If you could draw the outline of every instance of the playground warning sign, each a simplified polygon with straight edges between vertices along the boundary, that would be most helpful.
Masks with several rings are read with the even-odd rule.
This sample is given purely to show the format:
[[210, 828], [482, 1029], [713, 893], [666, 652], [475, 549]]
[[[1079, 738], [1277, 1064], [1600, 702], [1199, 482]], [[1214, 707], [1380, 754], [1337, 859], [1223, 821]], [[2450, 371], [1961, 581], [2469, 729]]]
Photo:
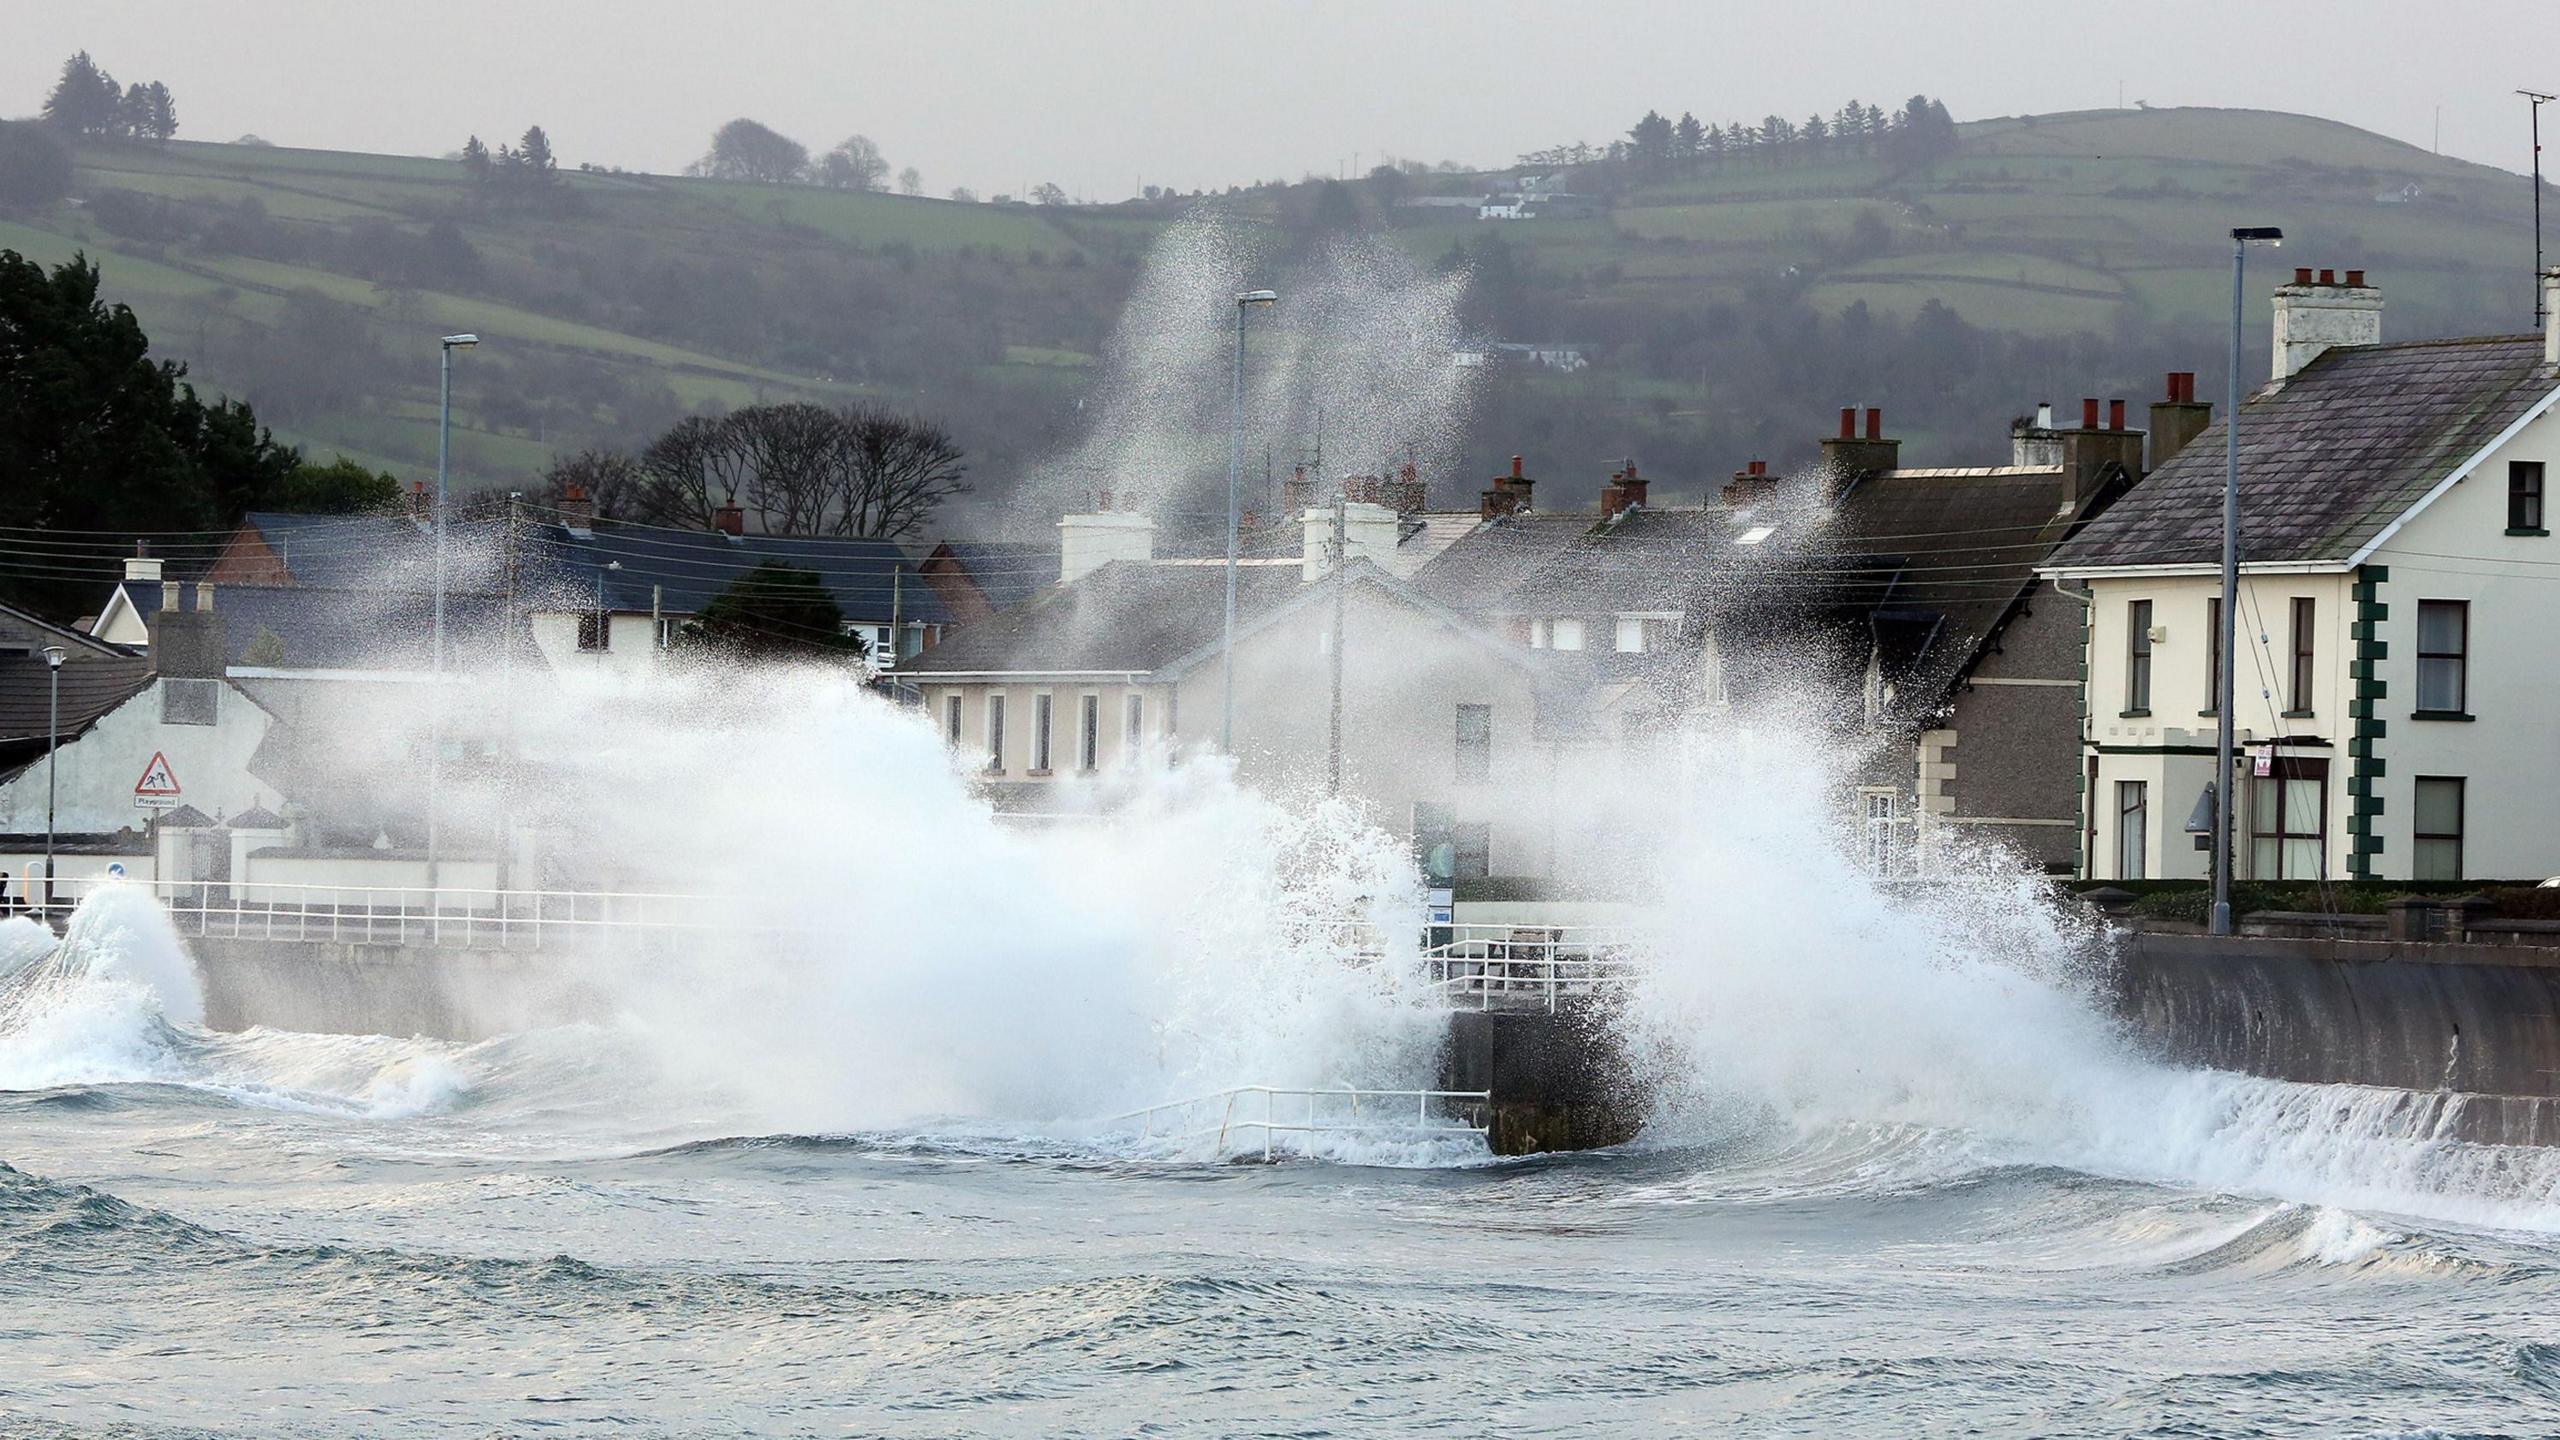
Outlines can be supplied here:
[[134, 788], [136, 805], [145, 808], [170, 808], [181, 802], [181, 786], [163, 753], [156, 751]]

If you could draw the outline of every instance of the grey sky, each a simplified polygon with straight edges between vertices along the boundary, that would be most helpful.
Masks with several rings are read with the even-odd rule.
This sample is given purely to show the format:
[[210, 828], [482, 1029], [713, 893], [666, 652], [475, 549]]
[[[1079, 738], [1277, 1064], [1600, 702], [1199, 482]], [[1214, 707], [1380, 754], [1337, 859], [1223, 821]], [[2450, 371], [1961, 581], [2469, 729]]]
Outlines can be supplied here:
[[1118, 0], [1088, 4], [789, 0], [448, 0], [421, 4], [224, 0], [183, 6], [139, 0], [8, 0], [0, 9], [0, 113], [32, 113], [64, 55], [84, 47], [121, 79], [169, 82], [188, 138], [227, 139], [251, 131], [284, 145], [440, 154], [474, 131], [494, 141], [544, 123], [563, 159], [665, 171], [683, 166], [722, 120], [749, 114], [820, 150], [853, 132], [873, 136], [895, 166], [918, 165], [934, 194], [965, 184], [986, 195], [1052, 180], [1089, 199], [1121, 199], [1143, 181], [1186, 189], [1374, 164], [1382, 155], [1503, 164], [1522, 151], [1570, 139], [1607, 140], [1650, 106], [1711, 121], [1832, 109], [1851, 96], [1888, 106], [1916, 90], [1941, 96], [1959, 119], [2101, 107], [2132, 100], [2303, 110], [2428, 146], [2440, 104], [2445, 151], [2521, 171], [2528, 163], [2522, 86], [2560, 91], [2549, 0], [2339, 4], [2126, 0], [2112, 4], [1701, 3], [1697, 0], [1312, 0]]

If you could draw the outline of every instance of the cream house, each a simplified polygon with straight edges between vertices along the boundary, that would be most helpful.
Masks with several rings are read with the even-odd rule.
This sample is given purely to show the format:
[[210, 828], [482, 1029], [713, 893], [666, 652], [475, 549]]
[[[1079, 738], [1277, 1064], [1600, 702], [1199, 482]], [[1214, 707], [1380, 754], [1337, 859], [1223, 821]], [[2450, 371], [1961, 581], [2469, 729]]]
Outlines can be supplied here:
[[[2275, 292], [2276, 373], [2240, 413], [2240, 582], [2234, 723], [2241, 749], [2233, 874], [2243, 878], [2535, 878], [2560, 872], [2560, 673], [2549, 642], [2560, 612], [2560, 552], [2552, 538], [2545, 490], [2560, 448], [2560, 302], [2543, 334], [2380, 344], [2381, 293], [2362, 274], [2302, 271]], [[2060, 549], [2042, 573], [2088, 596], [2082, 731], [2083, 875], [2109, 879], [2204, 877], [2210, 861], [2187, 828], [2213, 775], [2224, 431], [2216, 426]], [[2543, 276], [2544, 296], [2560, 301], [2560, 270]]]

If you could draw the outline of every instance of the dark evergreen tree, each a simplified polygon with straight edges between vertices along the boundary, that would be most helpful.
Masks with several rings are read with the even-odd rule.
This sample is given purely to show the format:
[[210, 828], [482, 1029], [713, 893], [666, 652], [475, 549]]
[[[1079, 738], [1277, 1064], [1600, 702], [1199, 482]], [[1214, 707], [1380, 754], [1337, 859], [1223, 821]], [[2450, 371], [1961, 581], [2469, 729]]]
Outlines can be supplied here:
[[740, 660], [859, 660], [867, 651], [861, 639], [846, 633], [842, 611], [812, 570], [767, 560], [737, 576], [698, 615], [677, 630], [674, 649], [694, 656]]
[[69, 150], [37, 124], [0, 122], [0, 211], [41, 208], [69, 195], [74, 181], [74, 165]]

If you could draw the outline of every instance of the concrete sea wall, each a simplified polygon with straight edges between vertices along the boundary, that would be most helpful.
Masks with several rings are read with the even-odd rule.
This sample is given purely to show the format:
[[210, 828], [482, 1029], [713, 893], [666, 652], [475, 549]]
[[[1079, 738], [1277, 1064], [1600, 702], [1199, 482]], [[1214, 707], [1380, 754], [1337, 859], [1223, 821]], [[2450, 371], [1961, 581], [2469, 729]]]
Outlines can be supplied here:
[[2379, 1086], [2464, 1097], [2451, 1111], [2465, 1137], [2503, 1143], [2560, 1144], [2560, 950], [2526, 946], [2309, 938], [2229, 937], [2135, 932], [2122, 937], [2113, 976], [2116, 1009], [2141, 1039], [2170, 1060], [2303, 1083]]
[[467, 1042], [604, 1014], [605, 971], [614, 961], [573, 950], [499, 951], [325, 942], [195, 937], [188, 942], [204, 988], [207, 1025], [222, 1031], [261, 1026], [305, 1032], [421, 1036]]

